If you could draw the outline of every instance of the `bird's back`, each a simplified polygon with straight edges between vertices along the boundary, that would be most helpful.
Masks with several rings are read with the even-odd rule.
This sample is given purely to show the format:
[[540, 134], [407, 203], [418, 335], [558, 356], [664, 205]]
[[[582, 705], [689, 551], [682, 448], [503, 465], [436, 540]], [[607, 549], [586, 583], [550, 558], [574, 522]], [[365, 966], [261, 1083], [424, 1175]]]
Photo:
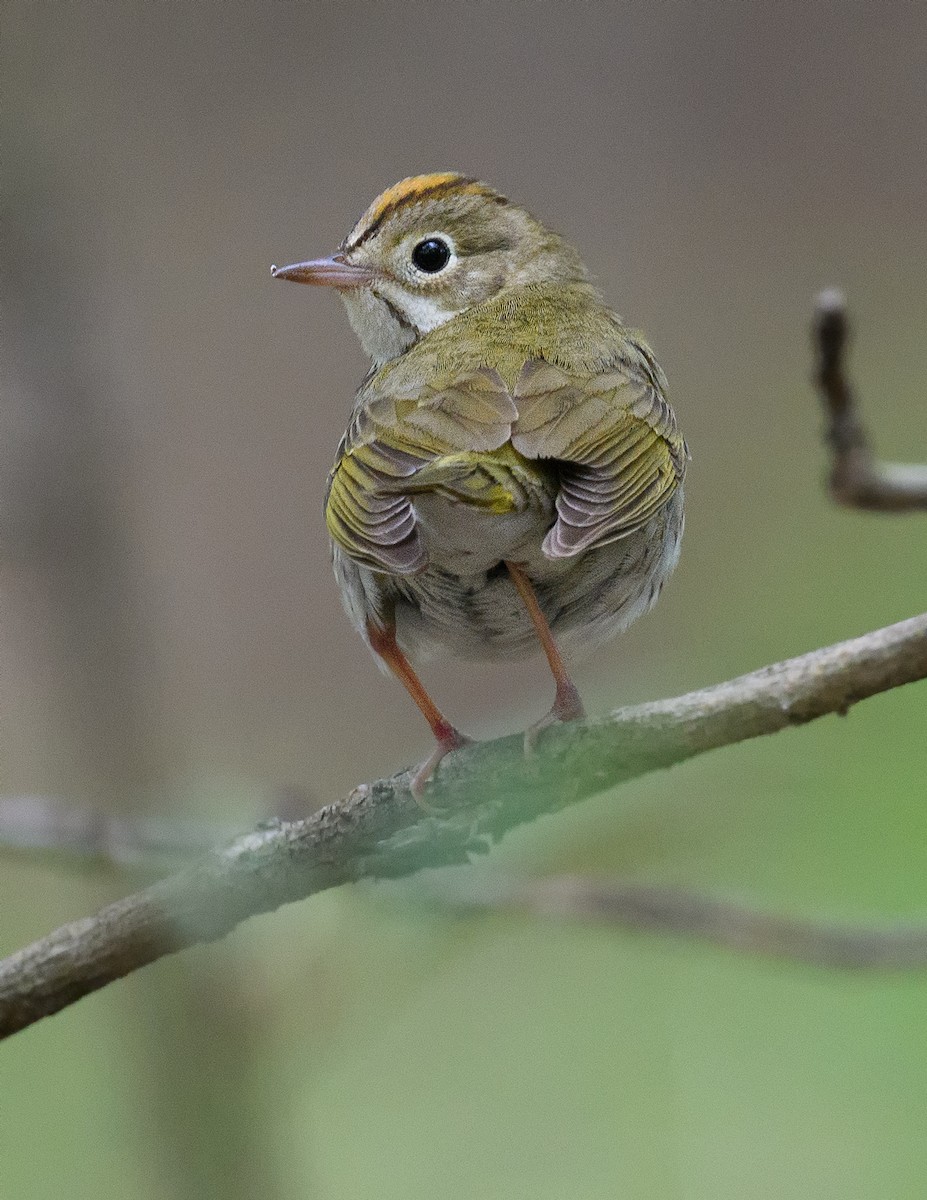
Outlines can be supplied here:
[[[399, 628], [411, 645], [430, 641], [471, 657], [513, 652], [531, 644], [531, 628], [500, 568], [506, 560], [523, 564], [538, 588], [555, 632], [564, 637], [584, 628], [599, 642], [651, 605], [674, 561], [681, 523], [681, 495], [671, 504], [686, 452], [664, 397], [665, 381], [647, 346], [607, 310], [592, 287], [579, 283], [570, 288], [535, 285], [509, 289], [431, 332], [404, 354], [381, 367], [360, 390], [354, 417], [333, 474], [328, 509], [334, 543], [359, 563], [381, 570], [375, 586], [400, 600]], [[472, 346], [480, 346], [479, 363], [473, 363]], [[366, 522], [356, 515], [367, 504]]]

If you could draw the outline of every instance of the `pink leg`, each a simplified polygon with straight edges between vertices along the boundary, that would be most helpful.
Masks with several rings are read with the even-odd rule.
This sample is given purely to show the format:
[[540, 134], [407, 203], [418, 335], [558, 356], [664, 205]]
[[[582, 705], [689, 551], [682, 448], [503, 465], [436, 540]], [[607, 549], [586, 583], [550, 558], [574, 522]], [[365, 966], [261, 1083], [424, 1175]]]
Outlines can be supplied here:
[[391, 623], [382, 630], [368, 621], [367, 630], [371, 646], [404, 686], [428, 722], [437, 741], [437, 745], [432, 753], [413, 773], [409, 789], [421, 807], [427, 808], [422, 799], [425, 786], [444, 757], [452, 751], [473, 743], [471, 739], [460, 733], [444, 716], [433, 701], [405, 655], [396, 643], [395, 626]]
[[554, 703], [549, 713], [540, 721], [528, 729], [525, 734], [526, 751], [531, 752], [540, 733], [550, 725], [582, 718], [585, 712], [578, 690], [569, 676], [567, 669], [546, 618], [539, 605], [532, 585], [523, 569], [514, 563], [506, 561], [506, 566], [533, 623], [555, 680], [556, 691]]

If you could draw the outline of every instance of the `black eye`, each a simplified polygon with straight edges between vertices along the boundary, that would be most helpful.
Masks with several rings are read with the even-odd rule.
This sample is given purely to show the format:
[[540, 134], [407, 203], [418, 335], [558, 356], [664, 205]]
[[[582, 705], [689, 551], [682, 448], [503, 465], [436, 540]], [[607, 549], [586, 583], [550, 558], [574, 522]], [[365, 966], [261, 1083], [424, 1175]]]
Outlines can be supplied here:
[[435, 273], [443, 269], [449, 261], [451, 256], [450, 248], [442, 239], [430, 238], [417, 243], [412, 252], [412, 261], [417, 268], [428, 273]]

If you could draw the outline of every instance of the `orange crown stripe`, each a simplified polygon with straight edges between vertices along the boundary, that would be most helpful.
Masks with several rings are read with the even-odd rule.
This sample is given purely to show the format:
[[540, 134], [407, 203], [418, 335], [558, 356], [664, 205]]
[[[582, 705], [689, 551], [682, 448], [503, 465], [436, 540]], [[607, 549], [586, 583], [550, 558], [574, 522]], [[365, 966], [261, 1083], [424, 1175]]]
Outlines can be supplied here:
[[378, 220], [388, 210], [413, 201], [423, 193], [429, 193], [457, 182], [472, 183], [457, 172], [438, 172], [406, 178], [385, 190], [373, 203], [368, 211], [371, 221]]
[[453, 190], [468, 194], [494, 194], [486, 185], [455, 172], [436, 172], [403, 179], [380, 194], [373, 202], [357, 223], [348, 241], [353, 244], [359, 244], [376, 231], [387, 217], [399, 209], [420, 199], [429, 198], [445, 190]]

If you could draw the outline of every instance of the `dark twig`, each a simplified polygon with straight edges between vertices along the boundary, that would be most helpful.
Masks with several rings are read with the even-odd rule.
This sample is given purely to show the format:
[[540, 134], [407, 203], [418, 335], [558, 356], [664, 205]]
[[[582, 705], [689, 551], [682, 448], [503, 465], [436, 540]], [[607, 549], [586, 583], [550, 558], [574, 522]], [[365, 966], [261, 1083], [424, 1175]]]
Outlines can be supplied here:
[[927, 676], [927, 618], [926, 614], [687, 695], [619, 710], [602, 720], [585, 720], [548, 730], [527, 764], [520, 737], [509, 737], [457, 752], [442, 765], [429, 798], [442, 815], [425, 815], [410, 793], [407, 773], [357, 788], [344, 802], [323, 808], [305, 821], [271, 823], [202, 858], [185, 869], [58, 931], [0, 962], [0, 1037], [11, 1034], [160, 957], [196, 943], [217, 940], [247, 918], [331, 887], [365, 878], [399, 878], [422, 868], [469, 861], [509, 830], [650, 771], [679, 763], [699, 753], [804, 723], [828, 713], [844, 713], [859, 700]]
[[816, 920], [765, 913], [747, 905], [677, 888], [639, 882], [620, 882], [572, 876], [523, 881], [488, 882], [482, 878], [478, 890], [464, 883], [426, 894], [456, 913], [505, 912], [612, 925], [628, 930], [694, 937], [737, 951], [807, 963], [819, 967], [892, 970], [923, 969], [927, 964], [927, 923], [874, 926], [833, 924]]
[[898, 512], [927, 510], [927, 464], [897, 464], [876, 462], [866, 431], [859, 414], [845, 367], [849, 330], [844, 296], [833, 288], [818, 295], [814, 335], [816, 359], [815, 379], [828, 419], [826, 438], [834, 453], [829, 485], [832, 497], [843, 506], [874, 511]]

